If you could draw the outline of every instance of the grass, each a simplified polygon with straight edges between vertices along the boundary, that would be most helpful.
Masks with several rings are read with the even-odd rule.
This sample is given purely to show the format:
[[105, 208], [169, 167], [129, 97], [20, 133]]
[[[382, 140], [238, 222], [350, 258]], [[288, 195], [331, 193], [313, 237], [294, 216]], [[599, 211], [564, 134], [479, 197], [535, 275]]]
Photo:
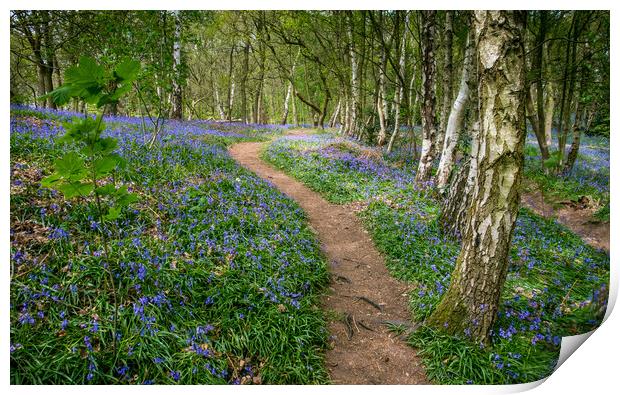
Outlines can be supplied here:
[[[243, 139], [251, 140], [282, 131], [278, 128], [239, 130], [239, 127], [195, 122], [184, 124], [169, 123], [162, 141], [149, 151], [144, 144], [147, 139], [132, 120], [115, 123], [106, 133], [120, 140], [119, 152], [129, 164], [115, 175], [115, 182], [125, 184], [141, 199], [114, 224], [106, 226], [96, 222], [94, 202], [88, 199], [63, 200], [57, 192], [39, 187], [41, 178], [50, 173], [52, 161], [66, 149], [54, 140], [63, 131], [56, 116], [38, 112], [14, 115], [11, 122], [11, 355], [11, 384], [205, 384], [248, 383], [291, 384], [328, 383], [323, 357], [328, 341], [324, 314], [317, 306], [327, 280], [326, 261], [299, 205], [236, 164], [221, 146]], [[120, 308], [117, 334], [112, 332], [113, 304], [105, 267], [111, 267], [119, 289]], [[103, 233], [111, 240], [111, 263], [103, 259]], [[117, 353], [113, 348], [113, 337], [117, 337]]]
[[[588, 246], [565, 227], [522, 208], [519, 214], [510, 255], [510, 267], [490, 348], [484, 348], [467, 340], [467, 332], [461, 337], [449, 337], [425, 326], [410, 336], [409, 343], [421, 350], [429, 378], [438, 383], [455, 384], [497, 384], [535, 381], [550, 374], [557, 360], [561, 336], [577, 334], [594, 329], [601, 321], [600, 309], [604, 309], [609, 275], [609, 256]], [[410, 302], [412, 313], [416, 320], [422, 321], [431, 313], [445, 291], [460, 248], [458, 241], [442, 235], [437, 223], [439, 208], [431, 192], [419, 191], [412, 187], [415, 172], [410, 165], [395, 169], [380, 156], [364, 155], [364, 149], [353, 142], [331, 136], [314, 136], [305, 138], [279, 138], [262, 153], [265, 159], [302, 181], [335, 204], [363, 200], [367, 207], [359, 214], [380, 251], [385, 255], [388, 268], [395, 277], [416, 284], [416, 291], [411, 293]]]

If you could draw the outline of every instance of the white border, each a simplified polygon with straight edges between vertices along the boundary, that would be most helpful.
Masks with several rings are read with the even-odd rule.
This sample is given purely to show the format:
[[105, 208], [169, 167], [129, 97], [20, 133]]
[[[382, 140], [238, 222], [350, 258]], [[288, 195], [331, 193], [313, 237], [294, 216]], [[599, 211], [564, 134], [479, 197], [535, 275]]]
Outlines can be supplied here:
[[[467, 393], [478, 394], [519, 392], [534, 388], [533, 394], [561, 393], [565, 394], [610, 393], [610, 388], [617, 388], [618, 378], [617, 358], [619, 349], [620, 319], [618, 313], [610, 315], [601, 327], [592, 334], [585, 346], [581, 347], [545, 381], [512, 386], [376, 386], [296, 386], [292, 389], [288, 386], [223, 387], [187, 386], [180, 387], [166, 386], [142, 387], [116, 386], [112, 389], [102, 386], [85, 388], [81, 386], [43, 386], [39, 387], [9, 386], [9, 321], [6, 313], [9, 309], [9, 250], [5, 248], [2, 254], [0, 282], [3, 297], [0, 301], [0, 320], [2, 327], [0, 334], [0, 357], [3, 362], [0, 372], [0, 388], [5, 388], [14, 393], [29, 393], [36, 391], [48, 394], [92, 393], [119, 392], [166, 394], [178, 392], [191, 393], [288, 393], [292, 391], [303, 394], [317, 391], [330, 394], [339, 394], [343, 391], [413, 394], [444, 393]], [[618, 36], [615, 14], [618, 7], [610, 1], [580, 1], [570, 0], [558, 1], [522, 0], [517, 3], [504, 1], [469, 1], [465, 3], [452, 0], [437, 2], [400, 1], [384, 0], [380, 2], [364, 0], [348, 1], [321, 0], [307, 1], [282, 0], [252, 1], [242, 0], [212, 1], [187, 1], [137, 0], [131, 1], [109, 0], [94, 2], [60, 0], [40, 1], [27, 0], [3, 2], [6, 8], [5, 18], [0, 21], [3, 37], [2, 41], [3, 65], [2, 118], [4, 127], [0, 171], [4, 188], [9, 186], [9, 112], [9, 57], [7, 56], [9, 43], [9, 10], [16, 9], [191, 9], [362, 9], [509, 9], [517, 6], [521, 9], [611, 9], [611, 73], [611, 99], [612, 119], [611, 147], [619, 147], [620, 131], [613, 131], [618, 124], [615, 108], [620, 90], [616, 73], [617, 55], [614, 51]], [[4, 246], [9, 246], [9, 194], [5, 192], [0, 197], [2, 208], [2, 224], [0, 228], [0, 238]], [[618, 291], [618, 267], [616, 250], [612, 247], [611, 258], [612, 262], [609, 313], [616, 300]], [[619, 240], [616, 236], [617, 208], [616, 200], [612, 198], [611, 223], [611, 246]], [[617, 196], [618, 189], [614, 180], [617, 175], [618, 161], [617, 156], [611, 155], [611, 196]]]

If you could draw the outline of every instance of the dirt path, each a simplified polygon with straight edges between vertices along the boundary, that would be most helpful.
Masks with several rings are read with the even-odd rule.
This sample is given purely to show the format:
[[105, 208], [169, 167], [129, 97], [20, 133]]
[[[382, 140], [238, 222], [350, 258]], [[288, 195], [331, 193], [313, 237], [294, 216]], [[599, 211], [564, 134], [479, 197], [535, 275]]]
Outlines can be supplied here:
[[563, 224], [584, 240], [588, 244], [596, 248], [599, 248], [609, 252], [610, 248], [610, 228], [609, 223], [604, 223], [592, 222], [594, 210], [587, 208], [574, 207], [565, 204], [558, 208], [544, 201], [542, 194], [539, 190], [538, 192], [524, 192], [521, 196], [521, 204], [526, 207], [532, 210], [539, 215], [550, 218], [555, 217], [559, 223]]
[[[387, 329], [386, 322], [409, 324], [411, 316], [408, 306], [408, 294], [412, 287], [397, 280], [388, 273], [382, 257], [375, 248], [374, 244], [353, 211], [343, 206], [331, 204], [301, 183], [268, 165], [258, 157], [263, 143], [241, 143], [230, 147], [230, 154], [242, 165], [273, 184], [280, 190], [298, 202], [308, 215], [310, 225], [317, 233], [323, 249], [328, 259], [331, 276], [330, 291], [323, 301], [324, 308], [330, 313], [328, 325], [332, 344], [326, 355], [327, 364], [333, 384], [419, 384], [428, 383], [421, 360], [414, 349]], [[304, 134], [301, 130], [292, 134]]]

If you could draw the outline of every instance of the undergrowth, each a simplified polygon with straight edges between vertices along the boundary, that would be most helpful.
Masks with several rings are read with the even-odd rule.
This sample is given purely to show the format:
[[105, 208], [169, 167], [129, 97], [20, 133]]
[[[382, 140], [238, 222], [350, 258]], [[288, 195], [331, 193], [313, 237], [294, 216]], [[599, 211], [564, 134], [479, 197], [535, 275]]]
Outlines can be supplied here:
[[[103, 132], [120, 140], [118, 152], [127, 162], [127, 167], [107, 181], [126, 186], [141, 198], [131, 210], [124, 210], [112, 227], [96, 222], [95, 202], [88, 198], [62, 199], [56, 191], [40, 187], [40, 180], [51, 172], [52, 161], [68, 148], [56, 143], [56, 136], [64, 132], [55, 118], [42, 113], [35, 120], [16, 115], [11, 121], [11, 374], [12, 384], [110, 384], [114, 383], [157, 384], [248, 383], [293, 384], [326, 383], [329, 378], [322, 359], [328, 338], [323, 314], [317, 306], [328, 275], [316, 238], [306, 225], [306, 217], [297, 204], [254, 175], [239, 167], [221, 147], [199, 141], [203, 126], [186, 125], [194, 134], [172, 129], [153, 149], [145, 149], [145, 138], [137, 128], [110, 129]], [[105, 233], [110, 241], [110, 254], [121, 262], [113, 274], [120, 284], [117, 334], [112, 332], [113, 305], [107, 283], [102, 238]], [[118, 351], [114, 356], [111, 336], [117, 337]], [[252, 139], [254, 131], [244, 133]]]

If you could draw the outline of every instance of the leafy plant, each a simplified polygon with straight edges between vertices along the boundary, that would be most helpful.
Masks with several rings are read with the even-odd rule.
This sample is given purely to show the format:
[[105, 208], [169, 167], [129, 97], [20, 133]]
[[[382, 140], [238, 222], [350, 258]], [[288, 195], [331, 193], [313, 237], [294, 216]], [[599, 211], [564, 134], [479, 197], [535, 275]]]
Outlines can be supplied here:
[[[125, 164], [124, 160], [113, 151], [118, 147], [117, 139], [110, 137], [101, 137], [106, 125], [102, 121], [106, 106], [118, 103], [119, 99], [131, 89], [133, 81], [137, 78], [141, 64], [132, 60], [124, 60], [112, 71], [108, 72], [92, 58], [82, 57], [77, 65], [68, 69], [65, 74], [65, 83], [49, 94], [57, 105], [63, 105], [75, 97], [95, 106], [101, 110], [95, 119], [87, 116], [63, 123], [66, 132], [60, 141], [74, 145], [77, 149], [66, 153], [54, 162], [54, 172], [42, 180], [42, 186], [60, 191], [66, 199], [94, 196], [99, 222], [114, 221], [119, 217], [123, 208], [138, 200], [137, 195], [129, 193], [126, 185], [116, 187], [114, 173], [117, 168]], [[118, 311], [117, 291], [112, 271], [108, 269], [115, 307], [114, 329], [115, 334]], [[110, 261], [108, 241], [106, 233], [102, 232], [103, 236], [106, 261]], [[115, 349], [117, 336], [113, 335]]]

